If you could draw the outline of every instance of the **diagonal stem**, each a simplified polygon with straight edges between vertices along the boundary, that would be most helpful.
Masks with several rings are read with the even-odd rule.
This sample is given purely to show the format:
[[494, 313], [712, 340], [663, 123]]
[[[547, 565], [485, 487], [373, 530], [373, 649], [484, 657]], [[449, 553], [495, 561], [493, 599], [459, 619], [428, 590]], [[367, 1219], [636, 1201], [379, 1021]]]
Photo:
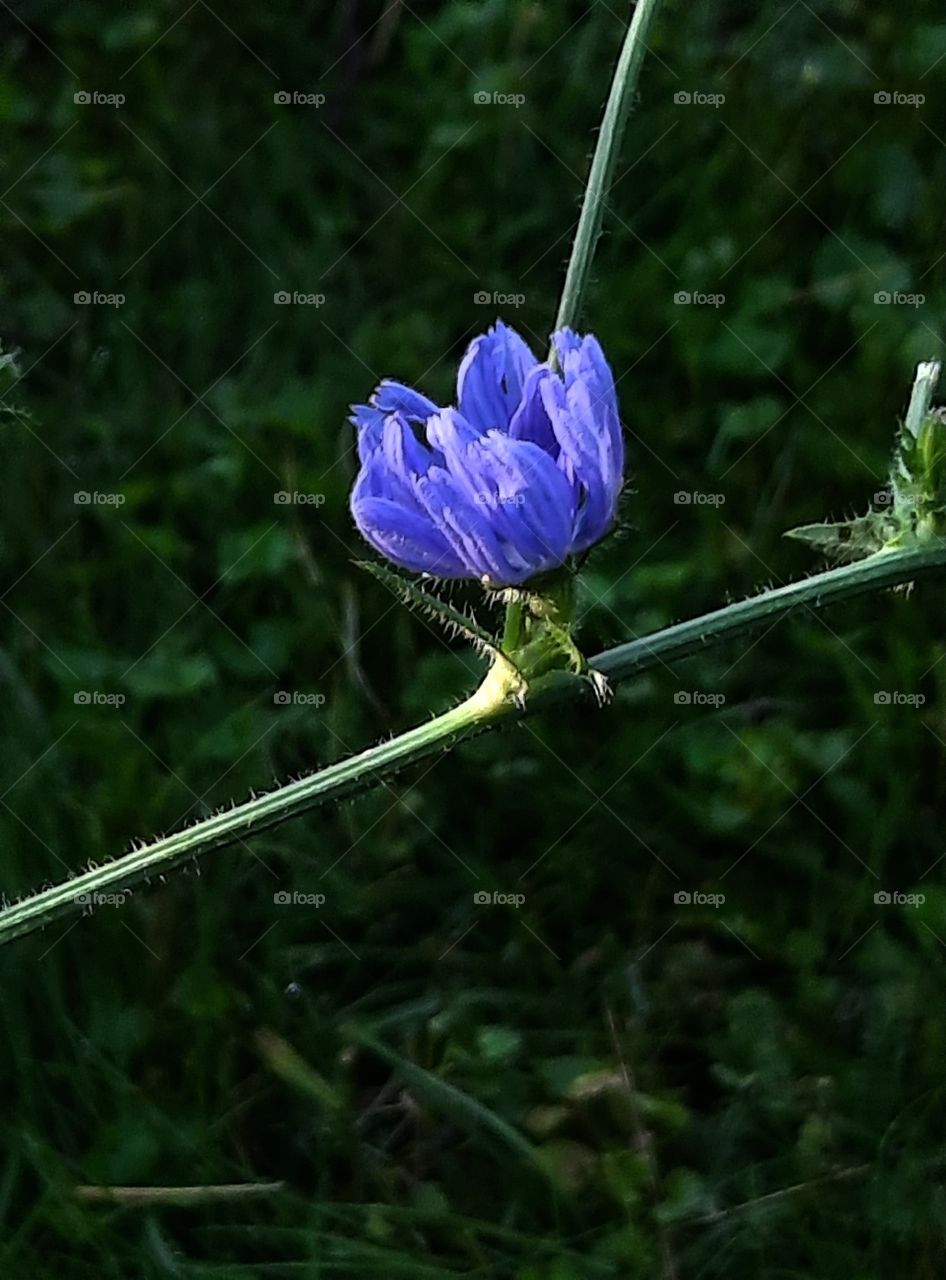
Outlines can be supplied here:
[[[398, 771], [503, 722], [510, 722], [559, 701], [578, 701], [588, 696], [589, 682], [561, 671], [537, 681], [524, 710], [511, 701], [499, 666], [494, 666], [483, 685], [468, 699], [429, 722], [309, 776], [224, 812], [6, 907], [0, 914], [0, 945], [45, 926], [73, 912], [94, 907], [97, 895], [122, 893], [205, 854], [261, 832], [302, 813], [373, 786]], [[946, 569], [946, 540], [939, 540], [921, 548], [887, 552], [768, 591], [599, 654], [589, 665], [615, 683], [634, 677], [651, 668], [734, 639], [800, 609], [815, 610], [853, 596], [897, 586]]]

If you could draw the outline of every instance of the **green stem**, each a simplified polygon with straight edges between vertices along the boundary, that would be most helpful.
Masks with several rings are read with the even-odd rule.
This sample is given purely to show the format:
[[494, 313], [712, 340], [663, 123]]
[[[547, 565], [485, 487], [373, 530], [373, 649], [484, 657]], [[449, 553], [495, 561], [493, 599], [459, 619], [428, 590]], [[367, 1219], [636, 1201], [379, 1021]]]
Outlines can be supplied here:
[[661, 663], [668, 663], [758, 628], [775, 619], [802, 610], [812, 612], [843, 599], [907, 583], [946, 567], [946, 539], [920, 549], [883, 552], [864, 560], [820, 573], [806, 579], [775, 588], [694, 619], [681, 622], [651, 635], [613, 648], [592, 659], [590, 665], [615, 683], [630, 678]]
[[[40, 928], [86, 905], [94, 907], [97, 895], [119, 894], [207, 853], [256, 834], [308, 810], [376, 785], [396, 772], [497, 724], [540, 709], [558, 698], [577, 699], [589, 688], [585, 680], [558, 671], [535, 684], [524, 712], [511, 699], [507, 673], [497, 664], [473, 696], [427, 723], [314, 774], [224, 812], [6, 907], [0, 914], [0, 945]], [[780, 587], [607, 651], [591, 660], [591, 667], [615, 683], [748, 633], [780, 617], [803, 609], [813, 611], [845, 598], [906, 583], [946, 568], [946, 541], [938, 541], [922, 548], [887, 552]]]
[[604, 210], [619, 153], [625, 126], [635, 94], [646, 49], [646, 39], [661, 0], [638, 0], [625, 39], [612, 82], [593, 159], [555, 323], [555, 329], [574, 325], [579, 315], [603, 218]]
[[[595, 148], [553, 331], [574, 326], [578, 320], [602, 224], [604, 211], [620, 150], [626, 123], [637, 88], [646, 49], [646, 40], [661, 0], [638, 0], [633, 12], [614, 73]], [[559, 360], [552, 345], [547, 356], [550, 367], [556, 368]], [[511, 604], [507, 610], [507, 627], [516, 625], [510, 614]]]
[[504, 652], [511, 654], [522, 645], [523, 606], [521, 599], [513, 599], [507, 604], [502, 645]]

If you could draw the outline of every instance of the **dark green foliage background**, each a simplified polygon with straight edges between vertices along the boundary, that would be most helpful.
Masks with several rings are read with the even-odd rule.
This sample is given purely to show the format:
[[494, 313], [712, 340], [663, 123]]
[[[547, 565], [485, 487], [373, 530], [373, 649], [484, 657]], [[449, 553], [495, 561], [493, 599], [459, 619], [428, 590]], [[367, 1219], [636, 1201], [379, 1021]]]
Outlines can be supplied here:
[[[942, 584], [794, 620], [623, 688], [607, 712], [550, 718], [476, 743], [347, 806], [296, 822], [3, 953], [2, 1266], [4, 1277], [701, 1277], [935, 1277], [944, 1271], [944, 761]], [[468, 690], [481, 664], [403, 610], [351, 561], [363, 553], [345, 507], [354, 465], [345, 408], [394, 374], [447, 401], [463, 345], [501, 310], [541, 347], [553, 318], [579, 196], [627, 6], [561, 0], [236, 6], [38, 1], [2, 6], [2, 334], [25, 376], [3, 399], [1, 885], [11, 897], [409, 725]], [[666, 4], [630, 126], [586, 312], [618, 375], [633, 477], [630, 523], [588, 566], [584, 644], [589, 652], [816, 567], [784, 529], [862, 509], [881, 484], [916, 360], [943, 354], [946, 22], [934, 3]], [[128, 1212], [76, 1203], [76, 1184], [197, 1185], [274, 1180], [286, 1188], [253, 1202]], [[921, 908], [875, 905], [878, 890], [924, 893]], [[323, 306], [274, 306], [275, 290], [325, 294]], [[78, 290], [125, 294], [122, 307], [74, 305]], [[275, 504], [278, 489], [325, 494], [322, 507]], [[126, 94], [124, 106], [75, 105], [78, 90]], [[325, 696], [323, 707], [275, 705], [277, 689]], [[679, 290], [726, 295], [721, 307], [674, 305]], [[880, 90], [925, 94], [922, 107], [874, 104]], [[926, 295], [920, 307], [875, 304], [879, 289]], [[325, 94], [324, 106], [277, 106], [277, 91]], [[325, 893], [322, 908], [274, 904], [276, 893]], [[476, 891], [525, 894], [522, 907], [475, 904]], [[124, 706], [76, 704], [80, 690], [124, 694]], [[925, 695], [923, 706], [875, 704], [878, 690]], [[525, 296], [520, 308], [477, 305], [477, 291]], [[76, 491], [124, 494], [122, 507], [75, 503]], [[676, 891], [726, 895], [722, 906], [675, 904]], [[679, 91], [726, 95], [721, 107], [676, 104]], [[681, 490], [723, 495], [720, 506], [674, 503]], [[674, 701], [680, 690], [725, 696], [723, 706]], [[473, 98], [474, 94], [525, 94], [520, 108]]]

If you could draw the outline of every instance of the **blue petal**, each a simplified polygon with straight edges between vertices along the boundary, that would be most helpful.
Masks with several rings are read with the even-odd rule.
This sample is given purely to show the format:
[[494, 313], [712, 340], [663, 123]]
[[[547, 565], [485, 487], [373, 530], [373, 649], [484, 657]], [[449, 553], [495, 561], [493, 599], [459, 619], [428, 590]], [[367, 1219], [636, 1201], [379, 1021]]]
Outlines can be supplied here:
[[383, 419], [380, 445], [368, 450], [354, 486], [352, 496], [353, 502], [365, 497], [383, 497], [417, 513], [423, 512], [413, 492], [416, 474], [422, 474], [433, 459], [414, 438], [412, 430], [399, 415], [389, 415]]
[[[531, 441], [510, 439], [504, 432], [492, 431], [481, 438], [457, 411], [446, 410], [428, 423], [429, 435], [442, 451], [456, 497], [456, 504], [476, 513], [476, 534], [486, 552], [466, 552], [495, 585], [512, 585], [564, 561], [572, 535], [575, 511], [574, 489], [549, 454]], [[486, 542], [483, 531], [488, 528], [492, 538]], [[483, 570], [484, 559], [492, 567]]]
[[383, 380], [376, 389], [371, 399], [372, 404], [385, 413], [401, 412], [410, 421], [425, 422], [429, 417], [438, 412], [438, 407], [426, 396], [393, 380]]
[[506, 579], [507, 586], [518, 583], [535, 574], [562, 565], [570, 549], [575, 515], [574, 491], [571, 485], [548, 453], [530, 441], [514, 440], [499, 432], [492, 432], [468, 450], [473, 456], [479, 489], [474, 499], [485, 506], [516, 576]]
[[446, 577], [467, 577], [464, 566], [442, 535], [427, 517], [406, 509], [398, 502], [382, 497], [352, 498], [352, 513], [356, 524], [365, 539], [382, 555], [410, 571]]
[[382, 435], [382, 454], [391, 473], [412, 493], [416, 477], [426, 474], [430, 466], [437, 460], [432, 452], [419, 441], [403, 416], [395, 412], [385, 419]]
[[495, 531], [491, 526], [487, 513], [471, 503], [461, 483], [444, 469], [434, 466], [417, 483], [417, 495], [435, 526], [450, 545], [465, 567], [464, 577], [483, 579], [498, 585], [513, 582], [515, 571], [505, 556]]
[[393, 380], [383, 380], [374, 391], [369, 404], [353, 405], [350, 417], [358, 432], [357, 442], [360, 461], [363, 465], [375, 450], [381, 446], [385, 419], [391, 413], [402, 413], [407, 421], [424, 422], [432, 415], [438, 412], [438, 407], [425, 396]]
[[506, 429], [520, 401], [526, 374], [537, 362], [530, 348], [513, 329], [498, 321], [496, 325], [471, 343], [460, 366], [458, 377], [458, 400], [460, 411], [482, 434], [491, 429]]
[[581, 348], [581, 340], [570, 327], [564, 327], [552, 334], [552, 342], [560, 365], [564, 366], [567, 355]]
[[531, 441], [555, 458], [559, 455], [559, 446], [554, 434], [549, 417], [542, 399], [541, 391], [542, 383], [553, 376], [547, 364], [540, 364], [531, 369], [525, 379], [520, 403], [512, 417], [509, 428], [510, 438]]
[[385, 414], [372, 405], [352, 405], [352, 411], [349, 419], [357, 429], [357, 444], [360, 461], [364, 466], [381, 445]]
[[603, 536], [613, 522], [623, 476], [623, 445], [613, 379], [597, 340], [590, 336], [580, 341], [569, 330], [555, 336], [556, 346], [563, 369], [564, 381], [552, 379], [542, 384], [542, 397], [562, 452], [558, 465], [582, 485], [585, 494], [576, 516], [572, 546], [573, 551], [584, 550]]

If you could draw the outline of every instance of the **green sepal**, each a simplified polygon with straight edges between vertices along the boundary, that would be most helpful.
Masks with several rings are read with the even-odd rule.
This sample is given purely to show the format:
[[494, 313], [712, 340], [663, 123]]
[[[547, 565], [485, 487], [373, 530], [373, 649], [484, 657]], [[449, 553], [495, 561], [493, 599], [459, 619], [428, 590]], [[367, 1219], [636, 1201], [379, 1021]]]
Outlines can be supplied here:
[[456, 608], [443, 599], [422, 587], [416, 582], [376, 562], [359, 560], [356, 565], [370, 573], [397, 596], [409, 608], [439, 622], [451, 637], [462, 636], [480, 653], [495, 658], [504, 657], [497, 638], [479, 625], [474, 617]]
[[872, 512], [845, 522], [809, 524], [787, 531], [785, 537], [804, 542], [829, 559], [841, 563], [851, 563], [877, 553], [886, 545], [886, 517], [879, 513]]
[[908, 413], [899, 428], [887, 486], [874, 496], [875, 510], [846, 522], [810, 524], [788, 531], [786, 536], [805, 542], [832, 560], [847, 564], [882, 552], [916, 547], [946, 535], [946, 412], [930, 408], [942, 366], [936, 361], [918, 366]]

